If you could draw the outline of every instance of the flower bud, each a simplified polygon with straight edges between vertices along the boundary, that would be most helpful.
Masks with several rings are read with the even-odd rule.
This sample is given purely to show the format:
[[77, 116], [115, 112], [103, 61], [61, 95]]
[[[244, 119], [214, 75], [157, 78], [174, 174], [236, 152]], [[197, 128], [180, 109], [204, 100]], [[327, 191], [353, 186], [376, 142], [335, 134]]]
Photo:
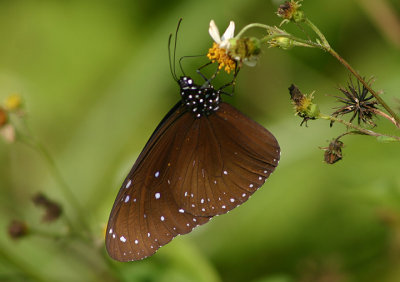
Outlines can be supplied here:
[[278, 47], [284, 50], [288, 50], [294, 47], [295, 45], [293, 40], [289, 38], [285, 37], [277, 37], [272, 39], [268, 42], [271, 48], [272, 47]]

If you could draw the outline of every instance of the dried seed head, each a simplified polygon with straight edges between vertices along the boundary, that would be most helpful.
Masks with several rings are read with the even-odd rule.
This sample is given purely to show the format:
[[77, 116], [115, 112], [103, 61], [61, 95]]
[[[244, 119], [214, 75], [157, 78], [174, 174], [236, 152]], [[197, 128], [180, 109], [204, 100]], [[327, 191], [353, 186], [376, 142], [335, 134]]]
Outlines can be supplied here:
[[342, 159], [342, 150], [341, 150], [344, 146], [343, 142], [339, 140], [336, 138], [331, 141], [328, 147], [320, 148], [323, 149], [325, 151], [324, 155], [324, 159], [325, 163], [329, 164], [333, 164]]
[[278, 16], [283, 18], [284, 20], [282, 23], [290, 21], [296, 22], [300, 22], [305, 20], [304, 12], [300, 10], [301, 4], [300, 5], [301, 0], [297, 1], [291, 0], [292, 1], [287, 1], [283, 4], [279, 6], [277, 13]]
[[[347, 86], [348, 87], [340, 87], [339, 89], [346, 97], [341, 97], [335, 96], [339, 102], [343, 103], [344, 105], [334, 112], [332, 116], [336, 117], [340, 115], [342, 116], [349, 113], [353, 113], [350, 122], [351, 122], [357, 117], [358, 124], [361, 124], [361, 122], [366, 123], [372, 126], [376, 126], [372, 119], [375, 115], [375, 111], [377, 108], [377, 101], [374, 100], [372, 95], [368, 95], [369, 91], [363, 84], [362, 86], [359, 81], [355, 87], [351, 78]], [[332, 121], [331, 124], [332, 127]]]

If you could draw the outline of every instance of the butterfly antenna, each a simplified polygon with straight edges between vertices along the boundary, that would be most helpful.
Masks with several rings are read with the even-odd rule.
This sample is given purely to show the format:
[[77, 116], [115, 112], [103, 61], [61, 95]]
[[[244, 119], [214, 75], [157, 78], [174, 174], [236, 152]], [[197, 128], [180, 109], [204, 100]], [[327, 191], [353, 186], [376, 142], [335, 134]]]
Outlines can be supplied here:
[[[181, 21], [182, 23], [182, 18], [180, 18], [178, 22], [177, 28], [175, 34], [174, 46], [173, 63], [173, 68], [175, 76], [177, 78], [176, 74], [176, 56], [177, 42], [178, 32], [180, 27]], [[178, 79], [175, 79], [177, 80], [178, 80]]]
[[172, 34], [169, 35], [168, 44], [168, 51], [169, 65], [171, 74], [174, 80], [178, 81], [177, 77], [175, 73], [175, 72], [172, 67], [171, 54], [171, 44]]
[[185, 77], [186, 75], [183, 69], [182, 64], [182, 59], [187, 57], [185, 55], [183, 58], [182, 56], [179, 60], [179, 64], [181, 71], [182, 72]]

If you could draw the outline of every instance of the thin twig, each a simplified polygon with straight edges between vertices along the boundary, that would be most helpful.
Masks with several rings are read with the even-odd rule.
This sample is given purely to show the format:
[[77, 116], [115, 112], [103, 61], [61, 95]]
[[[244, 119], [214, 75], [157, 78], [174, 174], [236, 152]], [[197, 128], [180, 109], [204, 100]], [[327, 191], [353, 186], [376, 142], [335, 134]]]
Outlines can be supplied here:
[[366, 129], [361, 127], [354, 124], [338, 118], [332, 116], [321, 114], [320, 113], [319, 118], [336, 122], [341, 123], [347, 126], [365, 134], [368, 135], [376, 137], [383, 137], [390, 138], [392, 139], [400, 142], [400, 137], [398, 136], [394, 136], [378, 133], [371, 130]]

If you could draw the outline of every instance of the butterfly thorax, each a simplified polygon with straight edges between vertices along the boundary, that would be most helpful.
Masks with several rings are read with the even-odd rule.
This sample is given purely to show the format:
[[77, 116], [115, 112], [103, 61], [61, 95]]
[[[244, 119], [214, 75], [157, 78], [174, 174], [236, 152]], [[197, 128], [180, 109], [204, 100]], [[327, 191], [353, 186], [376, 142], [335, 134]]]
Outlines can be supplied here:
[[180, 86], [181, 92], [182, 101], [185, 106], [193, 113], [196, 118], [200, 118], [204, 115], [209, 115], [213, 113], [219, 109], [220, 97], [220, 91], [213, 88], [213, 86], [209, 84], [205, 86], [196, 85], [190, 77], [185, 76], [180, 78], [178, 82]]

